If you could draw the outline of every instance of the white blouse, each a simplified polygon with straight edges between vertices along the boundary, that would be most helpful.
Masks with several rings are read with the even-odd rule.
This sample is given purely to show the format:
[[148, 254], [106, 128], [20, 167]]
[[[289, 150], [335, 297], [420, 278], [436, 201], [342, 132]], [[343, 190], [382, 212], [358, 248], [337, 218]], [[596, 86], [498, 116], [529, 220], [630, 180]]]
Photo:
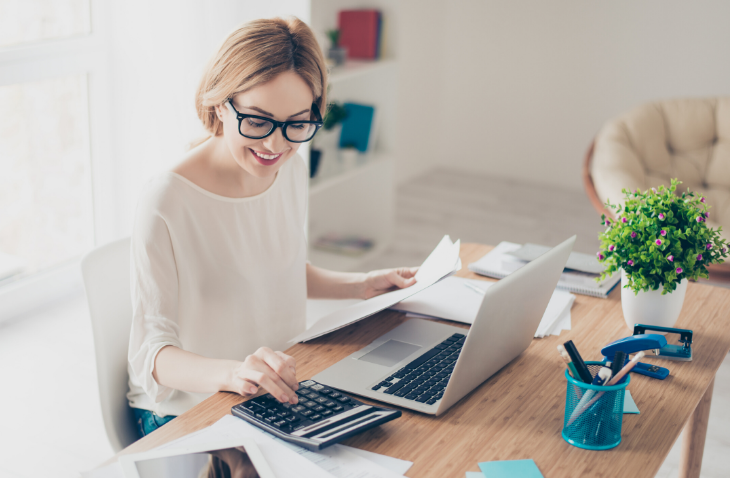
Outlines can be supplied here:
[[152, 375], [156, 354], [167, 344], [207, 357], [242, 361], [263, 345], [281, 351], [287, 348], [287, 341], [306, 328], [306, 256], [305, 219], [307, 207], [307, 169], [300, 155], [295, 155], [282, 166], [273, 183], [265, 192], [249, 198], [229, 198], [210, 193], [174, 172], [166, 173], [148, 182], [139, 201], [131, 241], [131, 281], [133, 316], [128, 357], [129, 389], [127, 396], [132, 407], [150, 410], [161, 416], [179, 415], [211, 395], [175, 390], [157, 383]]

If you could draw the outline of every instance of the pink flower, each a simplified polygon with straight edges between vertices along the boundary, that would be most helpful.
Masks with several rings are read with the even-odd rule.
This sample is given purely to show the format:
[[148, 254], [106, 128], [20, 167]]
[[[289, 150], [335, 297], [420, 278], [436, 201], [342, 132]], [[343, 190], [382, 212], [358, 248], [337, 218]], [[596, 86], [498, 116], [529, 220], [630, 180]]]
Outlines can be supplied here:
[[702, 258], [702, 254], [698, 254], [696, 258], [698, 260], [696, 261], [701, 261], [703, 257]]
[[666, 216], [662, 213], [661, 212], [658, 216], [658, 217], [660, 220], [664, 220]]
[[606, 219], [605, 221], [605, 225], [608, 226], [612, 225], [611, 224], [611, 223], [610, 219]]
[[658, 239], [655, 241], [656, 245], [660, 245], [662, 244], [662, 240], [660, 239]]
[[666, 236], [667, 232], [666, 230], [661, 230], [660, 232], [661, 236]]
[[700, 197], [700, 202], [705, 203], [706, 201], [704, 197], [702, 197], [701, 199]]
[[610, 246], [609, 244], [608, 250], [612, 252], [613, 251], [615, 250], [615, 245], [611, 244]]
[[658, 191], [654, 188], [651, 188], [652, 192], [656, 194], [657, 192]]
[[680, 267], [679, 266], [676, 270], [677, 275], [678, 274], [681, 274], [683, 271], [684, 270]]
[[621, 219], [622, 223], [626, 223], [628, 222], [627, 219], [628, 218], [622, 217]]
[[706, 246], [707, 251], [708, 250], [712, 248], [714, 246], [710, 243], [709, 242]]
[[710, 214], [709, 211], [704, 213], [705, 217], [709, 217]]
[[703, 222], [703, 218], [702, 216], [698, 216], [696, 219], [696, 222]]
[[627, 264], [630, 266], [633, 266], [634, 265], [634, 261], [632, 260], [628, 260]]
[[631, 238], [635, 238], [637, 237], [637, 233], [634, 231], [632, 231], [630, 235]]
[[599, 252], [598, 251], [597, 256], [599, 260], [603, 260], [604, 258], [604, 256]]
[[669, 255], [667, 258], [668, 261], [672, 262], [674, 261], [674, 257], [673, 255]]
[[722, 253], [726, 253], [728, 249], [725, 247], [722, 248]]

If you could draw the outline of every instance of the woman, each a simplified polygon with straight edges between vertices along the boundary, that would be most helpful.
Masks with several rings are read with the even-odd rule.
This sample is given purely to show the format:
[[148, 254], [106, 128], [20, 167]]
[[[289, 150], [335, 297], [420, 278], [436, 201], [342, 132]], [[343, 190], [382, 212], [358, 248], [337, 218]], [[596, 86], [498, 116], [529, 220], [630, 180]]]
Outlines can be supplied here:
[[395, 288], [407, 287], [415, 283], [415, 269], [406, 268], [361, 274], [326, 271], [306, 262], [307, 169], [297, 151], [302, 142], [310, 140], [321, 125], [328, 79], [321, 51], [309, 27], [297, 19], [253, 21], [232, 32], [207, 66], [196, 95], [197, 114], [210, 136], [188, 153], [174, 170], [151, 181], [143, 192], [137, 210], [131, 243], [133, 318], [129, 354], [129, 397], [142, 437], [219, 390], [235, 392], [245, 396], [257, 393], [260, 386], [282, 402], [297, 403], [296, 360], [280, 351], [292, 337], [305, 329], [305, 298], [369, 298]]

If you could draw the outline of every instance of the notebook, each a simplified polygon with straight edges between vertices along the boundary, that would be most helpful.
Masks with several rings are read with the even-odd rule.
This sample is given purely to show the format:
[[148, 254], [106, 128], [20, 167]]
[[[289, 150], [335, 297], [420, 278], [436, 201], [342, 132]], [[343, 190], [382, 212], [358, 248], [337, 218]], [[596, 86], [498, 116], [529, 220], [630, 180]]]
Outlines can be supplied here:
[[[524, 247], [519, 244], [503, 241], [487, 254], [476, 262], [469, 264], [468, 268], [477, 274], [500, 279], [505, 277], [529, 262], [513, 254]], [[620, 281], [620, 274], [614, 273], [608, 278], [598, 283], [593, 279], [598, 275], [571, 269], [566, 269], [563, 273], [557, 287], [559, 289], [600, 298], [606, 298], [608, 294]], [[583, 259], [578, 257], [573, 263], [580, 263]]]

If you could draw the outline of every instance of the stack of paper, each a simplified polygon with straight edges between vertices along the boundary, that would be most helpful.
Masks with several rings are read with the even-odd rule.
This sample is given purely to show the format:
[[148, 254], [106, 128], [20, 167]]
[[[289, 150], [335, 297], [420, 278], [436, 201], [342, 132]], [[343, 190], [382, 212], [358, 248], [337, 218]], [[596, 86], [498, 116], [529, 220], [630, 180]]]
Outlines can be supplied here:
[[439, 244], [420, 267], [415, 277], [417, 281], [413, 286], [377, 296], [373, 298], [355, 303], [347, 307], [335, 310], [316, 321], [309, 329], [290, 340], [290, 343], [307, 341], [329, 333], [368, 317], [410, 297], [428, 288], [443, 278], [452, 274], [461, 269], [461, 262], [459, 258], [460, 244], [458, 239], [454, 244], [448, 235], [443, 237]]
[[[549, 248], [529, 244], [524, 246], [504, 241], [497, 245], [494, 249], [477, 261], [468, 265], [469, 269], [477, 274], [500, 279], [505, 277], [528, 263], [527, 257], [534, 257], [542, 250], [549, 250]], [[601, 298], [606, 298], [608, 294], [620, 280], [620, 274], [614, 274], [600, 282], [594, 280], [597, 275], [574, 269], [565, 269], [556, 287], [563, 290]], [[586, 261], [578, 253], [572, 253], [567, 263], [579, 267], [584, 266]]]
[[[310, 451], [279, 439], [231, 415], [226, 415], [213, 425], [161, 446], [156, 449], [187, 449], [196, 445], [214, 444], [224, 440], [239, 438], [250, 438], [254, 440], [277, 478], [297, 477], [304, 478], [401, 478], [412, 465], [412, 462], [398, 459], [338, 444], [317, 452]], [[83, 478], [119, 478], [124, 476], [117, 462], [106, 467], [83, 474]]]
[[[391, 307], [392, 309], [404, 312], [413, 317], [434, 318], [445, 319], [468, 324], [472, 324], [477, 315], [483, 299], [484, 291], [495, 283], [478, 280], [455, 277], [449, 277], [442, 280], [425, 290]], [[575, 299], [575, 295], [559, 290], [555, 290], [534, 336], [540, 338], [550, 335], [559, 335], [562, 330], [571, 330], [571, 319], [570, 310]]]

